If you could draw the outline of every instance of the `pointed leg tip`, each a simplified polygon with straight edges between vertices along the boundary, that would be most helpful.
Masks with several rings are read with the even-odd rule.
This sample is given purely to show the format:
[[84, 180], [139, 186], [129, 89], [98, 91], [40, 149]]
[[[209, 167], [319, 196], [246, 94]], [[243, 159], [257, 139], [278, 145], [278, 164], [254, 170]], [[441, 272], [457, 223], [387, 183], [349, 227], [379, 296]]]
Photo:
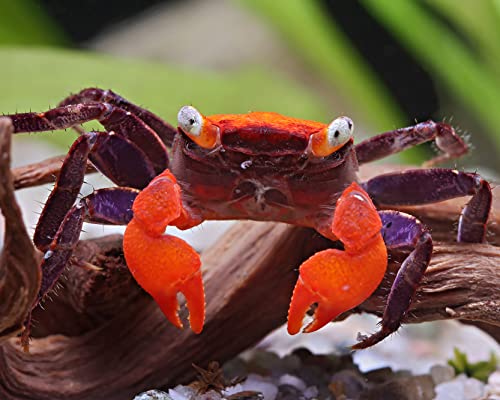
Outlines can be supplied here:
[[396, 331], [391, 329], [386, 329], [385, 330], [383, 326], [382, 329], [375, 333], [370, 335], [365, 335], [358, 333], [357, 339], [359, 343], [355, 343], [351, 348], [353, 350], [360, 350], [365, 349], [371, 347], [380, 342], [386, 338], [390, 335]]

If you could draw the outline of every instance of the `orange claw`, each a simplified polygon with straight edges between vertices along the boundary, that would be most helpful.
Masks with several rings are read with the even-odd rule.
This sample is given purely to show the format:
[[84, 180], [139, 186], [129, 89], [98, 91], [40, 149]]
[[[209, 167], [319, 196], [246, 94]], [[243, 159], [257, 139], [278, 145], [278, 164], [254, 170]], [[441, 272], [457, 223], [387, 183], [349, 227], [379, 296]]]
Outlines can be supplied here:
[[181, 239], [173, 236], [164, 234], [166, 227], [173, 221], [182, 217], [182, 206], [180, 198], [180, 189], [173, 176], [167, 170], [152, 181], [137, 197], [133, 205], [134, 217], [127, 227], [124, 236], [123, 244], [125, 256], [129, 269], [136, 280], [155, 300], [171, 323], [182, 329], [182, 323], [178, 315], [179, 307], [176, 294], [182, 293], [186, 299], [189, 312], [189, 322], [192, 330], [196, 333], [200, 333], [203, 327], [205, 312], [204, 292], [200, 268], [201, 264], [199, 256], [190, 245]]
[[384, 275], [387, 265], [387, 250], [380, 232], [382, 224], [376, 209], [368, 195], [358, 184], [352, 183], [342, 194], [337, 203], [332, 224], [332, 232], [343, 242], [345, 251], [330, 249], [316, 253], [301, 265], [299, 277], [293, 294], [288, 314], [288, 332], [293, 335], [300, 331], [306, 313], [312, 304], [318, 305], [311, 323], [305, 327], [304, 332], [312, 332], [319, 329], [344, 312], [355, 307], [368, 298], [379, 285]]

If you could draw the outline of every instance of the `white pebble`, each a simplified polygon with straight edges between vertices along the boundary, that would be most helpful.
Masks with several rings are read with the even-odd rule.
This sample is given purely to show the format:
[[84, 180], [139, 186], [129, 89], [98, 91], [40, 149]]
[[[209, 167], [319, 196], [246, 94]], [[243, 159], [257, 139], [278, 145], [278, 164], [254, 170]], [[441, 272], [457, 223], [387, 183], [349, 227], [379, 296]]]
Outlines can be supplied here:
[[279, 381], [279, 385], [289, 385], [294, 387], [300, 390], [300, 391], [304, 391], [306, 388], [306, 384], [299, 378], [293, 375], [287, 374], [285, 374], [280, 377]]
[[315, 399], [318, 397], [319, 393], [318, 388], [315, 386], [308, 386], [303, 392], [304, 397], [306, 397], [306, 399]]
[[162, 391], [156, 390], [149, 390], [149, 391], [141, 393], [135, 397], [134, 398], [133, 400], [171, 400], [172, 398], [166, 393]]
[[464, 396], [464, 382], [460, 380], [454, 380], [446, 382], [440, 384], [435, 387], [436, 396], [434, 400], [467, 400]]
[[169, 389], [168, 393], [172, 399], [173, 400], [190, 400], [196, 396], [196, 391], [192, 388], [187, 386], [179, 385], [172, 389]]
[[468, 378], [464, 383], [464, 395], [467, 400], [474, 400], [479, 398], [483, 396], [484, 391], [484, 387], [485, 385], [480, 381], [474, 378]]
[[495, 371], [489, 376], [488, 381], [488, 385], [494, 388], [500, 392], [500, 371]]
[[243, 390], [242, 385], [238, 383], [239, 384], [233, 385], [235, 386], [226, 387], [222, 392], [225, 397], [228, 397], [236, 393], [242, 392]]

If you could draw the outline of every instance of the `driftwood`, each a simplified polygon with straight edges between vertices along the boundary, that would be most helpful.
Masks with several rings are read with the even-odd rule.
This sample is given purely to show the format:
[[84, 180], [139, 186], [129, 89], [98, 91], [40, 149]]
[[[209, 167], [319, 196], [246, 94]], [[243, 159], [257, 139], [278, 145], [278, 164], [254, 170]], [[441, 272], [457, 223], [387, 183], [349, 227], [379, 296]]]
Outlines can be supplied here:
[[[26, 307], [13, 307], [19, 296], [29, 298], [36, 291], [39, 277], [30, 257], [18, 256], [33, 247], [28, 243], [8, 242], [7, 237], [23, 235], [20, 220], [10, 209], [15, 208], [10, 186], [3, 184], [0, 190], [0, 204], [7, 219], [6, 245], [0, 268], [0, 321], [3, 343], [0, 347], [0, 399], [126, 399], [145, 389], [172, 385], [189, 380], [193, 375], [192, 363], [204, 366], [211, 360], [225, 361], [257, 342], [272, 330], [284, 324], [292, 289], [297, 277], [297, 268], [303, 260], [316, 251], [327, 247], [331, 244], [312, 230], [271, 223], [241, 222], [222, 237], [216, 245], [202, 255], [207, 304], [207, 320], [202, 334], [194, 335], [188, 330], [179, 330], [169, 325], [152, 300], [135, 285], [126, 270], [121, 250], [121, 238], [116, 236], [81, 242], [57, 296], [45, 303], [45, 310], [36, 310], [36, 324], [30, 354], [21, 351], [17, 339], [13, 337], [26, 313]], [[432, 262], [405, 322], [409, 323], [447, 319], [460, 319], [478, 325], [500, 340], [500, 324], [500, 190], [495, 190], [494, 210], [489, 227], [489, 244], [456, 244], [454, 240], [454, 226], [463, 201], [455, 201], [408, 209], [432, 229], [435, 245]], [[351, 313], [366, 312], [380, 315], [391, 280], [402, 254], [391, 254], [390, 269], [383, 283], [373, 296]], [[10, 270], [20, 271], [9, 285], [2, 284]], [[8, 132], [0, 135], [4, 150]]]

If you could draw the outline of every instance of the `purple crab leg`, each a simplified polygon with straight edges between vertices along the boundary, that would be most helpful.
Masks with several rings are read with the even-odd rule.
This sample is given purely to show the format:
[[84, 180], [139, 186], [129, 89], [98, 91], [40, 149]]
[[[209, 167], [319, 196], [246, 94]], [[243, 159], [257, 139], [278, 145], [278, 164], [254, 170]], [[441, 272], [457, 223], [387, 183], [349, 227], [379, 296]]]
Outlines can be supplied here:
[[93, 120], [98, 120], [108, 131], [112, 131], [126, 138], [140, 148], [153, 165], [156, 173], [161, 173], [168, 165], [168, 157], [165, 145], [154, 131], [140, 119], [131, 113], [109, 103], [87, 103], [81, 104], [69, 105], [52, 109], [41, 113], [22, 113], [10, 115], [14, 128], [14, 133], [47, 131], [59, 129], [64, 129]]
[[457, 158], [463, 155], [467, 152], [468, 148], [460, 136], [458, 136], [452, 126], [448, 124], [429, 120], [412, 126], [391, 131], [370, 138], [360, 143], [356, 147], [356, 152], [359, 164], [365, 163], [380, 159], [428, 141], [435, 140], [436, 145], [444, 154], [438, 156], [426, 162], [427, 167], [453, 158]]
[[399, 327], [410, 306], [411, 302], [429, 264], [433, 249], [432, 239], [430, 234], [422, 224], [414, 217], [397, 211], [380, 211], [379, 214], [383, 223], [382, 235], [388, 249], [412, 250], [401, 266], [392, 285], [379, 329], [376, 333], [368, 336], [358, 336], [360, 342], [354, 345], [352, 349], [363, 349], [374, 345], [396, 331]]
[[[42, 275], [41, 284], [37, 298], [31, 309], [36, 307], [47, 293], [52, 289], [64, 270], [77, 244], [84, 221], [85, 222], [119, 225], [126, 225], [133, 218], [132, 205], [139, 192], [137, 189], [127, 188], [107, 188], [94, 191], [88, 196], [82, 199], [68, 211], [52, 241], [47, 247], [41, 265]], [[24, 345], [28, 344], [32, 322], [32, 313], [30, 312], [25, 321], [25, 328], [21, 340]]]
[[52, 288], [66, 266], [79, 238], [83, 222], [117, 225], [125, 225], [133, 218], [132, 205], [139, 191], [131, 188], [107, 188], [97, 190], [74, 205], [65, 216], [54, 238], [47, 248], [41, 265], [42, 273], [42, 281], [37, 303], [41, 300], [46, 293]]
[[169, 147], [171, 147], [174, 137], [178, 130], [153, 113], [132, 103], [110, 90], [105, 90], [98, 88], [88, 88], [82, 90], [78, 93], [67, 97], [67, 98], [60, 102], [59, 106], [64, 106], [72, 104], [95, 102], [108, 103], [118, 107], [133, 114], [144, 122], [155, 131], [164, 143]]
[[49, 197], [43, 209], [34, 234], [34, 243], [40, 250], [45, 251], [52, 242], [66, 215], [75, 202], [82, 186], [86, 169], [86, 162], [89, 157], [104, 174], [119, 185], [141, 188], [145, 187], [155, 175], [152, 165], [143, 159], [143, 152], [131, 142], [117, 134], [113, 135], [103, 132], [89, 132], [76, 139], [64, 161], [54, 188]]
[[486, 226], [492, 203], [492, 194], [490, 186], [479, 174], [462, 172], [456, 170], [436, 168], [437, 169], [420, 169], [384, 174], [371, 179], [362, 185], [376, 204], [380, 206], [411, 205], [417, 205], [437, 202], [459, 197], [472, 195], [471, 199], [464, 208], [460, 216], [457, 241], [479, 243], [485, 241], [486, 231]]

